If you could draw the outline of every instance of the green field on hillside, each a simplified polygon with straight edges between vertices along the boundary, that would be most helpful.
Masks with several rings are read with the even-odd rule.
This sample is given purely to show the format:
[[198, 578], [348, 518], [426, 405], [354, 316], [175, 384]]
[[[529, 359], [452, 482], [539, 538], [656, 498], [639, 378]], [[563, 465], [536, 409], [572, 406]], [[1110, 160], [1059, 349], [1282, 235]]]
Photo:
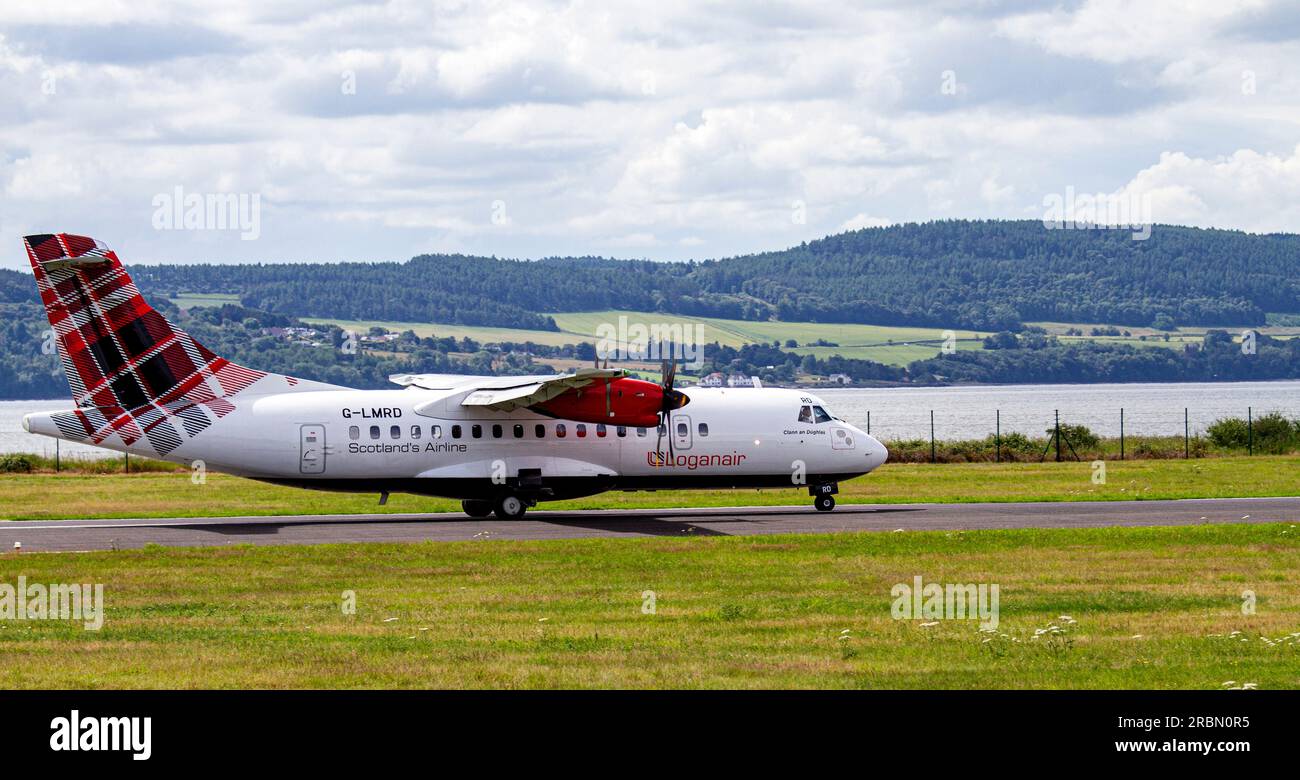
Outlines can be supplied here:
[[[612, 310], [599, 312], [574, 312], [553, 314], [560, 332], [423, 323], [305, 318], [307, 322], [329, 324], [360, 331], [377, 325], [393, 331], [413, 330], [419, 336], [471, 338], [484, 343], [506, 341], [522, 343], [528, 341], [555, 346], [596, 341], [602, 323], [618, 328], [620, 316], [626, 316], [629, 327], [639, 324], [683, 328], [688, 341], [695, 339], [697, 326], [702, 327], [702, 341], [736, 348], [750, 343], [772, 343], [795, 339], [801, 346], [791, 351], [801, 354], [814, 353], [822, 357], [835, 354], [898, 365], [935, 356], [943, 338], [944, 329], [824, 323], [759, 322], [658, 313]], [[954, 330], [960, 349], [980, 348], [984, 334], [966, 330]], [[819, 339], [834, 343], [840, 347], [807, 347]]]
[[[1107, 462], [1106, 484], [1094, 484], [1091, 463], [973, 463], [939, 464], [888, 463], [868, 476], [840, 484], [840, 503], [868, 503], [1133, 500], [1150, 499], [1288, 496], [1300, 494], [1300, 455], [1283, 456], [1224, 457], [1195, 460], [1136, 460]], [[210, 473], [205, 484], [195, 485], [187, 468], [172, 472], [121, 474], [36, 473], [0, 475], [0, 520], [86, 518], [381, 513], [459, 512], [459, 501], [395, 494], [381, 508], [374, 494], [331, 493], [275, 486], [240, 478]], [[669, 507], [812, 504], [804, 489], [700, 491], [610, 492], [583, 499], [542, 504], [543, 509], [665, 508]]]
[[[69, 620], [6, 620], [0, 631], [0, 686], [7, 688], [445, 688], [1170, 688], [1300, 688], [1300, 533], [1290, 524], [1177, 527], [516, 541], [144, 549], [101, 553], [0, 555], [0, 582], [102, 583], [105, 612], [100, 631]], [[892, 589], [917, 577], [928, 583], [998, 586], [997, 626], [981, 632], [979, 619], [894, 619]]]
[[199, 307], [220, 306], [227, 304], [239, 304], [239, 296], [234, 294], [202, 293], [184, 293], [173, 297], [169, 300], [181, 309], [187, 309]]
[[352, 320], [317, 318], [301, 318], [301, 321], [313, 324], [333, 324], [345, 329], [363, 333], [373, 326], [378, 326], [394, 332], [414, 331], [419, 337], [452, 337], [457, 339], [470, 338], [482, 343], [503, 342], [531, 342], [553, 346], [562, 346], [588, 340], [580, 337], [576, 334], [563, 332], [432, 323], [421, 323], [369, 320]]
[[[752, 343], [780, 343], [784, 350], [787, 339], [794, 339], [800, 346], [786, 351], [826, 358], [835, 355], [899, 366], [934, 357], [939, 352], [945, 329], [933, 328], [830, 323], [754, 321], [623, 310], [551, 313], [560, 331], [552, 331], [431, 323], [320, 318], [302, 318], [306, 323], [333, 324], [363, 333], [374, 325], [396, 332], [411, 330], [420, 336], [470, 338], [483, 343], [504, 342], [531, 342], [553, 346], [595, 341], [601, 324], [617, 327], [621, 316], [626, 316], [629, 326], [637, 324], [684, 328], [688, 339], [694, 339], [697, 325], [702, 327], [703, 342], [738, 347]], [[1163, 332], [1149, 328], [1123, 327], [1131, 336], [1091, 336], [1090, 331], [1098, 324], [1040, 322], [1027, 324], [1041, 326], [1064, 343], [1092, 342], [1150, 347], [1176, 348], [1185, 343], [1200, 343], [1209, 327], [1189, 326], [1171, 331], [1167, 342]], [[183, 308], [237, 302], [236, 296], [188, 294], [171, 299]], [[983, 338], [990, 333], [954, 329], [957, 350], [981, 350]], [[1300, 327], [1269, 326], [1258, 330], [1279, 339], [1300, 336]], [[807, 346], [819, 340], [835, 343], [835, 347]], [[1065, 335], [1071, 327], [1083, 331], [1083, 336]], [[1226, 328], [1234, 334], [1243, 329]]]
[[[1126, 331], [1131, 335], [1107, 336], [1091, 336], [1092, 328], [1109, 328], [1104, 324], [1045, 322], [1025, 323], [1044, 328], [1048, 334], [1057, 336], [1062, 343], [1095, 342], [1105, 344], [1123, 344], [1141, 347], [1156, 347], [1177, 348], [1184, 344], [1200, 344], [1209, 330], [1223, 330], [1231, 334], [1239, 342], [1241, 332], [1252, 328], [1263, 334], [1280, 339], [1300, 337], [1300, 327], [1276, 325], [1253, 328], [1246, 326], [1182, 326], [1167, 332], [1148, 327], [1116, 326], [1122, 333]], [[1083, 335], [1067, 335], [1067, 331], [1073, 329], [1081, 331]]]

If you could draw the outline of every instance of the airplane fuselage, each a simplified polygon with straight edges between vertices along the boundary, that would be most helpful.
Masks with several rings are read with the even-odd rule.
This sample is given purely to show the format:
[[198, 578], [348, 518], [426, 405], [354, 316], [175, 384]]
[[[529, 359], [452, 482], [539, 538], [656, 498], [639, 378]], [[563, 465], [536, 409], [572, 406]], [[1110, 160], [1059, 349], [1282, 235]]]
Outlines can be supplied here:
[[[464, 499], [488, 499], [505, 487], [530, 489], [540, 501], [567, 498], [616, 489], [791, 487], [834, 482], [865, 474], [886, 460], [884, 445], [852, 425], [836, 419], [818, 422], [807, 419], [809, 408], [826, 406], [817, 396], [800, 390], [741, 388], [687, 388], [690, 405], [674, 413], [661, 441], [657, 428], [615, 426], [551, 418], [526, 409], [504, 412], [461, 406], [465, 390], [441, 391], [410, 387], [398, 390], [326, 390], [253, 396], [236, 400], [232, 411], [201, 435], [185, 441], [165, 459], [250, 478], [311, 488], [365, 492], [397, 491]], [[31, 432], [59, 436], [46, 415], [36, 414], [23, 421]], [[134, 448], [111, 439], [100, 446], [156, 457], [143, 439]]]

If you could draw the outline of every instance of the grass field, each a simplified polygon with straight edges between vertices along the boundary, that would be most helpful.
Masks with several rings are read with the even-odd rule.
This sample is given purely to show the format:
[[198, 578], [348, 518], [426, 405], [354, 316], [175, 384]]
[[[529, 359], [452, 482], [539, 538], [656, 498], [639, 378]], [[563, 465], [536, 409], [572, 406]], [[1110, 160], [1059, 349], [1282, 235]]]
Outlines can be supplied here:
[[[1050, 334], [1058, 337], [1062, 343], [1095, 342], [1105, 344], [1122, 344], [1140, 347], [1155, 347], [1178, 348], [1185, 344], [1201, 344], [1208, 330], [1224, 330], [1233, 335], [1235, 340], [1240, 341], [1240, 334], [1250, 326], [1183, 326], [1167, 332], [1168, 340], [1164, 340], [1167, 333], [1150, 327], [1118, 326], [1121, 331], [1128, 331], [1130, 336], [1091, 336], [1091, 331], [1098, 324], [1048, 322], [1026, 323], [1042, 327]], [[1300, 327], [1285, 325], [1268, 325], [1254, 329], [1264, 334], [1281, 339], [1300, 337]], [[1070, 328], [1082, 331], [1082, 336], [1065, 334]]]
[[178, 308], [187, 309], [198, 307], [218, 307], [228, 303], [239, 304], [239, 296], [234, 294], [204, 293], [183, 293], [170, 299]]
[[[813, 354], [821, 358], [837, 355], [901, 366], [937, 355], [945, 329], [826, 323], [752, 321], [621, 310], [591, 312], [552, 313], [560, 332], [420, 323], [307, 319], [315, 323], [331, 323], [361, 331], [377, 325], [393, 331], [412, 330], [421, 336], [467, 337], [486, 343], [499, 341], [532, 342], [556, 346], [596, 340], [597, 328], [606, 323], [617, 326], [620, 316], [626, 316], [630, 325], [635, 323], [690, 327], [703, 326], [704, 342], [736, 347], [751, 343], [796, 340], [800, 346], [789, 351], [799, 354]], [[1088, 336], [1095, 324], [1040, 322], [1031, 324], [1041, 326], [1065, 343], [1094, 342], [1151, 347], [1177, 348], [1185, 343], [1201, 343], [1208, 328], [1196, 326], [1177, 328], [1166, 343], [1163, 332], [1148, 328], [1128, 327], [1131, 337]], [[957, 349], [981, 349], [985, 332], [955, 329]], [[1278, 338], [1296, 337], [1300, 328], [1273, 326], [1259, 329]], [[805, 346], [820, 339], [836, 344], [836, 348]], [[1083, 330], [1084, 336], [1068, 336], [1064, 333], [1071, 328]], [[1237, 334], [1241, 329], [1227, 329]]]
[[[1300, 532], [1287, 525], [1224, 525], [1197, 527], [567, 540], [142, 550], [84, 554], [0, 555], [0, 582], [103, 583], [106, 611], [101, 631], [85, 631], [79, 621], [0, 621], [0, 688], [226, 687], [461, 687], [1154, 688], [1300, 688]], [[917, 576], [930, 582], [998, 585], [998, 630], [981, 634], [975, 620], [894, 620], [890, 588]], [[1253, 593], [1254, 615], [1242, 610]]]
[[[553, 313], [559, 332], [422, 323], [304, 318], [308, 322], [323, 324], [330, 323], [362, 332], [376, 325], [392, 331], [412, 330], [419, 336], [468, 337], [484, 343], [504, 341], [539, 343], [556, 346], [597, 340], [597, 330], [603, 324], [618, 325], [620, 316], [626, 316], [630, 327], [638, 323], [690, 327], [689, 336], [694, 337], [696, 325], [703, 327], [703, 342], [735, 347], [751, 343], [785, 341], [793, 337], [801, 346], [822, 339], [841, 345], [837, 347], [801, 347], [791, 350], [800, 354], [814, 353], [821, 357], [837, 354], [899, 365], [937, 355], [944, 329], [823, 323], [760, 322], [659, 313], [613, 310], [597, 312]], [[982, 334], [965, 330], [955, 330], [959, 349], [980, 349]]]
[[[887, 464], [866, 477], [841, 484], [840, 503], [871, 503], [1110, 500], [1284, 496], [1300, 494], [1300, 455], [1210, 458], [1199, 460], [1150, 460], [1107, 463], [1106, 484], [1093, 484], [1091, 463], [1051, 463]], [[386, 506], [378, 506], [376, 495], [329, 493], [274, 486], [219, 474], [209, 474], [204, 485], [193, 484], [188, 469], [170, 473], [114, 474], [0, 474], [0, 520], [87, 518], [362, 513], [405, 513], [459, 511], [459, 501], [394, 494]], [[804, 490], [611, 492], [579, 500], [543, 504], [543, 508], [657, 508], [691, 506], [779, 505], [811, 503]]]
[[[469, 338], [485, 343], [508, 341], [522, 343], [527, 341], [552, 346], [596, 341], [598, 327], [605, 323], [617, 325], [620, 316], [626, 316], [629, 323], [680, 325], [686, 327], [704, 326], [704, 343], [717, 342], [725, 346], [738, 347], [751, 343], [796, 340], [800, 346], [790, 351], [824, 358], [835, 355], [901, 366], [936, 356], [945, 329], [828, 323], [753, 321], [625, 310], [551, 313], [560, 331], [551, 331], [396, 321], [301, 318], [308, 323], [332, 324], [362, 332], [376, 325], [395, 332], [411, 330], [421, 337], [436, 335], [440, 337]], [[1028, 324], [1040, 326], [1066, 343], [1093, 342], [1139, 346], [1176, 348], [1186, 343], [1201, 343], [1208, 328], [1201, 326], [1184, 326], [1171, 331], [1167, 342], [1163, 332], [1147, 327], [1120, 327], [1131, 336], [1089, 336], [1096, 323], [1037, 322]], [[235, 295], [186, 293], [171, 299], [182, 308], [219, 305], [238, 301]], [[987, 333], [954, 328], [957, 349], [980, 349]], [[1280, 338], [1300, 337], [1300, 327], [1274, 325], [1258, 328], [1262, 332]], [[805, 346], [819, 340], [835, 343], [836, 347]], [[1081, 329], [1083, 336], [1064, 335], [1070, 328]], [[1225, 328], [1233, 334], [1245, 328]]]

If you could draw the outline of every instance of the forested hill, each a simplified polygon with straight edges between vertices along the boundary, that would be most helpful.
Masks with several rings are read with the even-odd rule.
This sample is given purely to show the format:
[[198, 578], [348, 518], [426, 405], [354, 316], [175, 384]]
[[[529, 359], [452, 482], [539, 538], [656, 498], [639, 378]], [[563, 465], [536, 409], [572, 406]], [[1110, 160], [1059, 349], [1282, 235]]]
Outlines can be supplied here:
[[[1048, 230], [1038, 221], [945, 221], [852, 231], [779, 251], [706, 262], [662, 263], [595, 258], [550, 258], [534, 262], [454, 255], [425, 255], [403, 263], [135, 266], [131, 271], [142, 288], [154, 294], [189, 292], [238, 294], [245, 306], [298, 317], [431, 322], [555, 329], [548, 312], [623, 309], [755, 319], [1010, 329], [1025, 321], [1048, 320], [1142, 326], [1263, 324], [1265, 312], [1300, 313], [1300, 235], [1268, 235], [1156, 225], [1145, 242], [1122, 230]], [[33, 301], [30, 277], [3, 271], [0, 275], [0, 301]]]
[[1129, 230], [1046, 230], [1040, 221], [949, 221], [861, 230], [834, 236], [784, 251], [732, 259], [702, 266], [695, 274], [707, 289], [723, 293], [740, 291], [777, 304], [779, 319], [927, 325], [959, 324], [976, 328], [999, 328], [1015, 320], [1108, 323], [1138, 326], [1153, 325], [1162, 313], [1175, 324], [1262, 325], [1264, 312], [1300, 312], [1300, 235], [1255, 235], [1237, 232], [1156, 225], [1146, 241], [1133, 240]]

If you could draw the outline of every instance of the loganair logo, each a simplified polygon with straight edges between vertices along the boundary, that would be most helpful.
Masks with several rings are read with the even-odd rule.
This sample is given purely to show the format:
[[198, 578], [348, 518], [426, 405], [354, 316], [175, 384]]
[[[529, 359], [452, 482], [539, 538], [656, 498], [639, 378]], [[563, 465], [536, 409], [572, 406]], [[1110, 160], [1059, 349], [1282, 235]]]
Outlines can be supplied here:
[[671, 458], [666, 453], [650, 451], [647, 454], [647, 464], [653, 467], [668, 467], [683, 468], [690, 470], [713, 467], [733, 467], [738, 466], [746, 459], [746, 455], [738, 453], [723, 455], [692, 455], [678, 454]]

